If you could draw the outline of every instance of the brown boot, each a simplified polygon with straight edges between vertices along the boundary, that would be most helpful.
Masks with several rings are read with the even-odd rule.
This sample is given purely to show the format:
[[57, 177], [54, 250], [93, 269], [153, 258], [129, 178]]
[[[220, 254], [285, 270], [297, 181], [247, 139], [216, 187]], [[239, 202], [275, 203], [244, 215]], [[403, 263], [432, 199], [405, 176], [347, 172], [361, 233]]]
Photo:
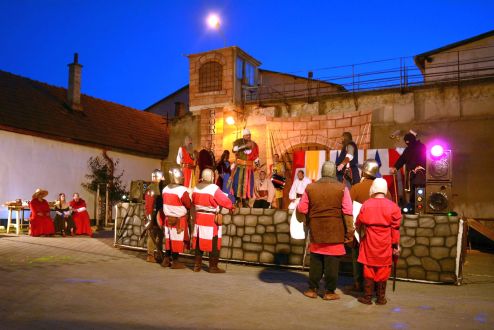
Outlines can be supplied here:
[[195, 272], [199, 272], [201, 271], [202, 261], [202, 256], [200, 255], [195, 255], [195, 261], [193, 271]]
[[323, 300], [336, 300], [340, 299], [340, 296], [334, 291], [332, 291], [326, 290], [323, 296]]
[[172, 260], [172, 264], [171, 268], [174, 269], [182, 269], [186, 268], [185, 264], [181, 262], [178, 261], [178, 256], [177, 258]]
[[218, 263], [219, 259], [218, 257], [210, 257], [209, 260], [209, 273], [225, 273], [226, 271], [218, 267]]
[[372, 305], [372, 298], [374, 286], [374, 281], [373, 281], [369, 279], [364, 279], [364, 288], [363, 286], [364, 295], [358, 298], [357, 300], [361, 303], [370, 305], [371, 303]]
[[317, 295], [317, 290], [309, 288], [309, 289], [304, 292], [303, 291], [304, 296], [314, 299], [317, 298], [318, 294]]
[[150, 254], [148, 254], [147, 257], [146, 261], [148, 262], [155, 263], [156, 263], [156, 261], [154, 255]]
[[165, 255], [162, 263], [161, 264], [162, 267], [170, 267], [171, 263], [170, 262], [170, 257], [167, 255]]
[[386, 287], [387, 281], [383, 281], [381, 282], [377, 282], [376, 285], [376, 297], [377, 295], [376, 305], [385, 305], [387, 302], [387, 300], [385, 296], [386, 291]]

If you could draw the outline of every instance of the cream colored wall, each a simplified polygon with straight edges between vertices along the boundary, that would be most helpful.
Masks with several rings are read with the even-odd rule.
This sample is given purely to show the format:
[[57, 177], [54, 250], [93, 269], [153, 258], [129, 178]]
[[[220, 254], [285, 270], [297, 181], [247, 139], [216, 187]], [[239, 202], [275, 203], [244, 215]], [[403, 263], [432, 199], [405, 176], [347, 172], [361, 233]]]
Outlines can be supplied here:
[[[79, 192], [88, 205], [88, 211], [91, 217], [94, 218], [94, 194], [81, 187], [81, 183], [86, 181], [85, 176], [88, 172], [87, 162], [89, 157], [101, 155], [102, 149], [94, 148], [26, 135], [9, 132], [0, 130], [0, 203], [17, 199], [30, 200], [33, 192], [38, 186], [49, 190], [48, 201], [55, 200], [60, 192], [64, 192], [68, 198], [75, 192]], [[117, 167], [117, 174], [124, 170], [122, 181], [129, 188], [131, 180], [145, 179], [150, 181], [150, 173], [156, 168], [160, 168], [161, 160], [148, 158], [110, 151], [108, 155], [114, 160], [119, 159], [120, 161]], [[0, 205], [0, 218], [7, 219], [7, 209]]]
[[[481, 75], [490, 75], [494, 74], [494, 35], [463, 46], [457, 47], [448, 51], [431, 55], [432, 62], [425, 61], [425, 80], [428, 82], [439, 80], [451, 79], [456, 80], [458, 77], [458, 73], [454, 71], [460, 71], [460, 79], [465, 79], [469, 77], [475, 77]], [[451, 72], [446, 74], [443, 72]]]

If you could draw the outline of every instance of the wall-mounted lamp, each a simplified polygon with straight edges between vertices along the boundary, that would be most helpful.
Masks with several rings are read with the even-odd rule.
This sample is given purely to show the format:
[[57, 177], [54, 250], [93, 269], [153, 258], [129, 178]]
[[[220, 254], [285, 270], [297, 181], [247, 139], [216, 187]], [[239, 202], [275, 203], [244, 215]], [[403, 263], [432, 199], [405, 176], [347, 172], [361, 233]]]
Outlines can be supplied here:
[[229, 125], [233, 125], [235, 124], [235, 120], [232, 116], [228, 116], [227, 118], [226, 116], [226, 123]]

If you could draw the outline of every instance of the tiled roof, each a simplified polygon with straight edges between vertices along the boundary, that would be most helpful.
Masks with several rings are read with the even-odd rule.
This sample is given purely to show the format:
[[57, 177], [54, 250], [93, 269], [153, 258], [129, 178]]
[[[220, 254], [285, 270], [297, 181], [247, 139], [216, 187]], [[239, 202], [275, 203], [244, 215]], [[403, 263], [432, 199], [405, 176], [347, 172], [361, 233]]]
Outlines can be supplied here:
[[125, 152], [155, 158], [166, 158], [168, 154], [168, 128], [166, 119], [160, 116], [82, 94], [81, 97], [82, 111], [72, 110], [67, 104], [67, 90], [19, 76], [0, 70], [0, 129], [78, 144], [100, 147], [105, 149]]

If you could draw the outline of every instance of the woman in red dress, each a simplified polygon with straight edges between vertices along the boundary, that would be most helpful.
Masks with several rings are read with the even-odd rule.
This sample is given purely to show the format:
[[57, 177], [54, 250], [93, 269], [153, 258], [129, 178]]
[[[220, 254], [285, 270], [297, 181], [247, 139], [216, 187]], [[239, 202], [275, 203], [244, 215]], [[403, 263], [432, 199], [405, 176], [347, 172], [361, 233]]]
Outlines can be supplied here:
[[69, 203], [73, 213], [72, 214], [76, 229], [76, 235], [87, 235], [92, 237], [92, 230], [90, 224], [90, 220], [89, 215], [86, 208], [86, 204], [84, 200], [80, 197], [78, 193], [74, 193], [73, 200]]
[[30, 219], [30, 232], [31, 236], [52, 235], [55, 233], [54, 223], [50, 215], [50, 207], [48, 203], [44, 198], [48, 195], [48, 191], [38, 188], [32, 196], [32, 199], [30, 203], [30, 208], [31, 212]]

